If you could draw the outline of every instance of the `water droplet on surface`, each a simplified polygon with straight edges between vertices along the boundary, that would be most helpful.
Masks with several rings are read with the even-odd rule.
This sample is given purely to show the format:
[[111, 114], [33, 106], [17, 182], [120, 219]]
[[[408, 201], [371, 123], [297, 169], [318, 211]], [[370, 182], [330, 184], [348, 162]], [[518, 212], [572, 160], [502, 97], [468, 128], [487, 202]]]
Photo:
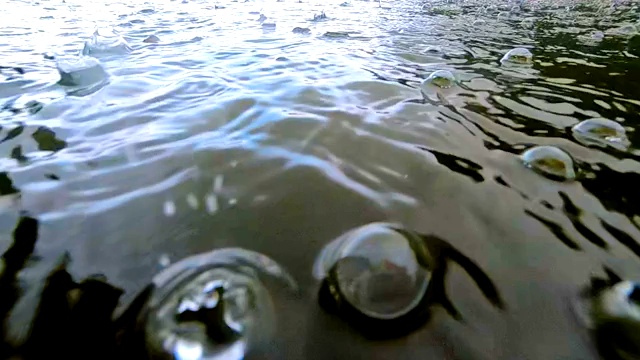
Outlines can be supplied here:
[[350, 307], [370, 318], [385, 320], [396, 319], [408, 314], [418, 306], [425, 296], [431, 276], [430, 259], [426, 248], [413, 239], [406, 237], [387, 224], [381, 223], [372, 223], [348, 232], [333, 241], [324, 248], [314, 264], [313, 274], [316, 279], [327, 281], [331, 290], [331, 295], [337, 303], [347, 302]]
[[514, 48], [505, 54], [501, 60], [501, 63], [522, 64], [530, 64], [532, 61], [533, 55], [528, 49], [524, 48]]
[[424, 80], [423, 85], [432, 85], [436, 86], [440, 88], [449, 88], [453, 86], [456, 81], [454, 75], [450, 71], [446, 70], [437, 70], [430, 74], [428, 78]]
[[520, 157], [524, 165], [545, 176], [554, 180], [573, 180], [576, 176], [573, 160], [570, 155], [560, 149], [553, 146], [536, 146], [525, 151]]
[[575, 139], [587, 146], [591, 145], [603, 147], [609, 146], [622, 151], [627, 150], [630, 144], [623, 126], [617, 122], [608, 119], [600, 118], [595, 118], [582, 121], [573, 127], [572, 131]]
[[104, 81], [108, 78], [108, 74], [104, 69], [100, 61], [92, 57], [84, 56], [80, 56], [76, 57], [70, 57], [58, 58], [56, 64], [60, 77], [59, 84], [66, 86], [87, 86], [96, 84]]
[[151, 359], [171, 358], [178, 359], [244, 359], [248, 353], [260, 354], [260, 347], [271, 341], [275, 328], [275, 315], [271, 297], [274, 284], [290, 291], [297, 290], [295, 282], [276, 262], [261, 254], [238, 248], [226, 248], [189, 257], [171, 265], [153, 278], [154, 288], [141, 318], [147, 350]]
[[81, 54], [85, 55], [97, 56], [102, 55], [117, 55], [128, 54], [132, 50], [124, 38], [112, 30], [99, 29], [94, 32], [91, 38], [86, 41]]

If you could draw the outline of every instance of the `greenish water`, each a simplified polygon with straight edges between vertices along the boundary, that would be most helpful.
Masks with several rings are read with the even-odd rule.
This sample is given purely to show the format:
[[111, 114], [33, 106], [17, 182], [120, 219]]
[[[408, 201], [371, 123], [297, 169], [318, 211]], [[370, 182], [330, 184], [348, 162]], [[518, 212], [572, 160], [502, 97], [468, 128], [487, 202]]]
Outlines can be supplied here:
[[[640, 220], [638, 128], [640, 61], [637, 2], [435, 2], [413, 1], [377, 2], [249, 1], [245, 2], [169, 1], [138, 2], [53, 0], [36, 2], [14, 1], [0, 10], [0, 225], [0, 250], [4, 252], [12, 243], [11, 233], [22, 210], [39, 220], [39, 236], [33, 257], [19, 273], [20, 299], [7, 315], [5, 336], [13, 347], [25, 340], [43, 281], [66, 251], [70, 257], [69, 272], [78, 280], [98, 272], [125, 291], [120, 308], [124, 308], [161, 268], [160, 263], [223, 247], [243, 247], [269, 256], [288, 270], [304, 294], [279, 315], [286, 325], [279, 337], [289, 349], [273, 358], [442, 359], [599, 359], [588, 330], [573, 311], [572, 300], [593, 274], [602, 274], [605, 266], [624, 279], [640, 278]], [[399, 339], [372, 342], [318, 308], [313, 265], [324, 246], [345, 232], [376, 220], [396, 222], [421, 233], [434, 235], [473, 261], [491, 279], [505, 304], [504, 309], [495, 308], [459, 266], [451, 266], [444, 285], [463, 322], [436, 307], [429, 322]], [[622, 127], [591, 127], [585, 119], [608, 119]], [[516, 48], [528, 49], [532, 57], [520, 52], [508, 59], [503, 56]], [[522, 154], [535, 146], [554, 146], [533, 152]], [[92, 58], [76, 62], [82, 50]]]

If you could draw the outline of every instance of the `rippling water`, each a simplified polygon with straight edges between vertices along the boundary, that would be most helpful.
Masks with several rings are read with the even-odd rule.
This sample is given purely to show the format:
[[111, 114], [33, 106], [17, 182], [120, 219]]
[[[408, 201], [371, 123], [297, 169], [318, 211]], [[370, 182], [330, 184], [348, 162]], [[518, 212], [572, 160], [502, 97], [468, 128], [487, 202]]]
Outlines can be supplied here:
[[[35, 288], [65, 250], [73, 260], [69, 268], [77, 278], [100, 272], [126, 291], [124, 304], [157, 273], [161, 256], [173, 260], [222, 246], [239, 246], [266, 254], [291, 271], [309, 297], [308, 305], [292, 308], [288, 315], [298, 326], [288, 341], [302, 344], [306, 358], [336, 358], [589, 359], [598, 357], [586, 331], [571, 311], [570, 297], [605, 265], [627, 279], [640, 275], [640, 172], [638, 138], [640, 99], [637, 30], [638, 5], [632, 2], [558, 3], [528, 1], [513, 3], [395, 1], [391, 2], [297, 2], [251, 1], [247, 2], [167, 1], [139, 2], [60, 0], [30, 2], [17, 0], [0, 10], [0, 65], [19, 69], [2, 68], [0, 87], [1, 249], [10, 246], [10, 233], [22, 209], [42, 221], [36, 259], [21, 274], [25, 289]], [[321, 248], [346, 230], [374, 221], [394, 221], [442, 238], [475, 261], [494, 281], [506, 304], [507, 311], [495, 310], [460, 269], [453, 267], [445, 286], [465, 321], [459, 322], [437, 311], [429, 324], [401, 340], [372, 343], [359, 338], [341, 324], [319, 317], [314, 305], [316, 283], [310, 270]], [[85, 89], [60, 85], [55, 59], [78, 54], [97, 28], [113, 30], [124, 36], [132, 52], [98, 57], [109, 78], [97, 87]], [[572, 156], [579, 174], [575, 181], [553, 181], [524, 166], [518, 155], [534, 145], [554, 145]], [[589, 118], [606, 118], [623, 124], [631, 143], [628, 150], [587, 146], [574, 138], [570, 128]], [[435, 70], [449, 70], [457, 80], [453, 87], [424, 89], [421, 83]], [[499, 60], [515, 47], [529, 48], [534, 57], [531, 65], [509, 66]], [[15, 313], [9, 322], [19, 328], [26, 318]], [[311, 29], [308, 33], [292, 32], [295, 27]], [[312, 20], [324, 10], [327, 18]], [[153, 34], [158, 42], [143, 42]]]

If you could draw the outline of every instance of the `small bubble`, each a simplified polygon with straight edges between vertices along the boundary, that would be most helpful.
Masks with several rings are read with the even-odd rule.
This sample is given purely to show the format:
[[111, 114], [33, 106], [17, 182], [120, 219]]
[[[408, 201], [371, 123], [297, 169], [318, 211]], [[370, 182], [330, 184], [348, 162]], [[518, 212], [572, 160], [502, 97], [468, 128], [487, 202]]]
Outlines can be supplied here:
[[524, 48], [514, 48], [505, 54], [501, 60], [500, 59], [501, 63], [524, 64], [528, 64], [532, 62], [533, 55], [528, 49]]
[[446, 70], [437, 70], [430, 74], [428, 78], [423, 82], [423, 85], [431, 84], [440, 88], [449, 88], [453, 86], [456, 81], [454, 75], [450, 71]]
[[222, 189], [223, 185], [223, 180], [224, 180], [222, 175], [217, 175], [214, 180], [213, 190], [215, 193], [219, 193]]
[[192, 193], [191, 193], [187, 195], [186, 200], [189, 206], [194, 210], [198, 208], [199, 204], [199, 202], [195, 195]]
[[574, 137], [580, 142], [586, 145], [593, 145], [602, 147], [609, 146], [622, 151], [627, 150], [630, 144], [623, 126], [617, 122], [608, 119], [600, 118], [595, 118], [582, 121], [573, 127], [572, 130]]
[[237, 203], [237, 199], [233, 198], [228, 201], [229, 205], [236, 205]]
[[215, 214], [218, 210], [219, 209], [217, 197], [213, 194], [208, 194], [205, 198], [205, 205], [208, 213], [211, 214]]
[[158, 262], [159, 266], [162, 268], [164, 268], [170, 265], [171, 262], [169, 257], [167, 254], [163, 254], [159, 257]]
[[576, 176], [573, 160], [569, 154], [558, 148], [551, 146], [537, 146], [527, 150], [520, 156], [521, 160], [525, 166], [553, 180], [573, 180]]
[[170, 217], [174, 216], [176, 212], [175, 202], [168, 200], [164, 203], [164, 207], [163, 208], [165, 216]]

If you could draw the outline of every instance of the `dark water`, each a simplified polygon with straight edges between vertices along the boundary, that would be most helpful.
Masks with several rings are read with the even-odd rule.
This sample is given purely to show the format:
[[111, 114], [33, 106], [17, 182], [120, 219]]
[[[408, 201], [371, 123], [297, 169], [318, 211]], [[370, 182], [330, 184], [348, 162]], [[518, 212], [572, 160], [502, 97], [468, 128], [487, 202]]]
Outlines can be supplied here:
[[[640, 96], [636, 3], [526, 1], [522, 3], [480, 2], [426, 3], [420, 1], [328, 3], [255, 1], [219, 3], [224, 9], [206, 1], [93, 2], [15, 1], [0, 11], [0, 65], [4, 66], [0, 80], [1, 251], [8, 249], [20, 211], [26, 211], [41, 222], [34, 256], [19, 274], [22, 297], [8, 316], [6, 335], [12, 345], [23, 341], [44, 279], [65, 252], [70, 254], [69, 272], [78, 280], [98, 272], [126, 292], [120, 301], [123, 308], [159, 269], [159, 258], [177, 259], [219, 247], [239, 246], [268, 255], [290, 271], [305, 294], [304, 301], [289, 305], [283, 341], [289, 345], [282, 358], [590, 359], [599, 357], [586, 328], [572, 312], [571, 298], [606, 265], [622, 278], [637, 279], [640, 273], [640, 169], [637, 133]], [[451, 266], [444, 288], [464, 320], [457, 320], [436, 308], [428, 324], [394, 341], [367, 341], [342, 323], [317, 309], [317, 284], [310, 269], [323, 246], [347, 230], [375, 221], [394, 221], [420, 232], [435, 235], [474, 261], [496, 285], [506, 309], [494, 308], [460, 267]], [[78, 86], [60, 85], [55, 59], [77, 54], [96, 27], [117, 30], [132, 48], [125, 53], [95, 54], [105, 71], [80, 74]], [[554, 181], [524, 167], [518, 155], [534, 145], [553, 145], [573, 156], [578, 176], [575, 181]], [[628, 149], [586, 146], [572, 135], [571, 127], [589, 118], [606, 118], [623, 124], [630, 142]], [[434, 70], [451, 70], [458, 83], [447, 89], [420, 86]], [[533, 53], [533, 63], [516, 67], [499, 63], [505, 52], [523, 46]], [[294, 27], [310, 28], [309, 34], [292, 33]], [[274, 27], [258, 22], [261, 12]], [[324, 9], [327, 19], [311, 21]], [[158, 43], [143, 41], [154, 34]]]

